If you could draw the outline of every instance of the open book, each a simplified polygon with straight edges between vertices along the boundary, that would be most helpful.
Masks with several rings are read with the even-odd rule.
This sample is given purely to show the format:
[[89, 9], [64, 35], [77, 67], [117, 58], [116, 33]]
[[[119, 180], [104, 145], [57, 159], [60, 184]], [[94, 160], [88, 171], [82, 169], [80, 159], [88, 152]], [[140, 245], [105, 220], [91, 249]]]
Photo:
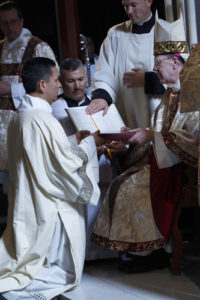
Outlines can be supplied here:
[[71, 119], [75, 126], [78, 131], [83, 130], [88, 130], [92, 133], [100, 129], [100, 133], [115, 133], [120, 132], [121, 127], [124, 127], [125, 125], [115, 105], [111, 104], [106, 114], [107, 115], [102, 116], [103, 112], [102, 110], [92, 115], [86, 114], [85, 110], [86, 108], [85, 106], [66, 108], [66, 111]]

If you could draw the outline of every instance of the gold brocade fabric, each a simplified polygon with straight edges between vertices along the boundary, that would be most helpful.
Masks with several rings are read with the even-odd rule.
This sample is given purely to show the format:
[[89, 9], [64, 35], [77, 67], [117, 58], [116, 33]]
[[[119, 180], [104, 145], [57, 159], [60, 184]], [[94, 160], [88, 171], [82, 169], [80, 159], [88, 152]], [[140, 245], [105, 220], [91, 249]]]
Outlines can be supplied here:
[[[200, 44], [197, 44], [193, 50], [192, 51], [190, 56], [185, 64], [183, 69], [180, 75], [181, 85], [181, 96], [180, 101], [181, 111], [183, 112], [187, 112], [200, 110]], [[198, 181], [198, 191], [199, 195], [198, 199], [200, 204], [200, 135], [199, 137], [199, 155], [198, 168], [199, 172]]]
[[[98, 215], [93, 234], [91, 239], [97, 244], [108, 247], [112, 250], [138, 252], [157, 249], [165, 246], [166, 242], [160, 232], [154, 220], [151, 202], [149, 181], [150, 179], [150, 167], [147, 163], [145, 156], [149, 156], [146, 150], [143, 146], [144, 156], [141, 152], [139, 156], [138, 148], [135, 154], [134, 147], [131, 153], [133, 157], [130, 160], [134, 165], [115, 179], [112, 183]], [[199, 112], [181, 113], [179, 101], [180, 92], [174, 92], [170, 89], [166, 91], [163, 101], [159, 106], [152, 118], [152, 130], [162, 133], [164, 142], [171, 151], [187, 164], [197, 166], [198, 150], [199, 116]], [[138, 158], [141, 158], [142, 162], [140, 164]], [[136, 160], [133, 159], [136, 154]]]
[[150, 166], [148, 165], [139, 171], [131, 175], [122, 183], [115, 199], [112, 216], [110, 216], [110, 202], [108, 196], [108, 194], [100, 210], [94, 230], [93, 238], [97, 244], [106, 246], [112, 250], [125, 251], [132, 251], [137, 252], [156, 249], [161, 247], [165, 244], [164, 239], [158, 230], [153, 217], [153, 210], [152, 212], [149, 184], [149, 178]]
[[162, 103], [155, 112], [153, 119], [153, 130], [157, 132], [162, 132], [163, 138], [167, 147], [183, 161], [187, 164], [197, 168], [198, 150], [198, 142], [199, 120], [199, 115], [198, 111], [183, 113], [180, 112], [180, 94], [175, 92], [171, 92], [169, 88], [165, 94], [164, 99]]
[[180, 74], [181, 88], [181, 96], [180, 100], [181, 106], [181, 111], [183, 112], [196, 111], [200, 109], [200, 44], [198, 44], [192, 51]]

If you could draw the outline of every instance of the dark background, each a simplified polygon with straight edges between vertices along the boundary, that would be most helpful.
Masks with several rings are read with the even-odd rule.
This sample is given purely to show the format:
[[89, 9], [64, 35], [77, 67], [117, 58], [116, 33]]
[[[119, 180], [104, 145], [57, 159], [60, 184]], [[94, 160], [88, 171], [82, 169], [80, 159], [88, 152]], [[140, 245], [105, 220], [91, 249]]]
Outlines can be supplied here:
[[[79, 21], [80, 29], [81, 33], [87, 35], [91, 36], [95, 43], [97, 54], [101, 44], [103, 40], [106, 36], [108, 29], [112, 26], [122, 22], [128, 19], [120, 0], [86, 0], [88, 1], [78, 0], [79, 14]], [[164, 18], [164, 0], [154, 0], [152, 7], [152, 9], [155, 13], [155, 9], [158, 9], [160, 18]]]
[[[97, 55], [98, 54], [100, 46], [107, 33], [108, 29], [112, 26], [128, 19], [125, 13], [120, 0], [78, 0], [79, 27], [82, 34], [91, 36], [94, 41]], [[55, 6], [55, 0], [15, 0], [22, 8], [24, 15], [24, 27], [28, 28], [32, 33], [34, 35], [41, 38], [49, 44], [55, 52], [58, 62], [60, 61], [59, 48], [58, 43], [57, 24]], [[152, 7], [152, 10], [158, 9], [159, 13], [159, 17], [164, 18], [164, 0], [154, 0]]]

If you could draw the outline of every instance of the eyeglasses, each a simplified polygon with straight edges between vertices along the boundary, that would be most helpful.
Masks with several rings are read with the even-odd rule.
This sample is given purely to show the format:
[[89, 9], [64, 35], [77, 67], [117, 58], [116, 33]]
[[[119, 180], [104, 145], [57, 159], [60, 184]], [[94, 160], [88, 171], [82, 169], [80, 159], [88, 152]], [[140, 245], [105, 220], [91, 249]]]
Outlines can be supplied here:
[[166, 58], [155, 60], [154, 59], [154, 64], [156, 67], [160, 66], [160, 65], [162, 61], [170, 59], [171, 58], [166, 57]]

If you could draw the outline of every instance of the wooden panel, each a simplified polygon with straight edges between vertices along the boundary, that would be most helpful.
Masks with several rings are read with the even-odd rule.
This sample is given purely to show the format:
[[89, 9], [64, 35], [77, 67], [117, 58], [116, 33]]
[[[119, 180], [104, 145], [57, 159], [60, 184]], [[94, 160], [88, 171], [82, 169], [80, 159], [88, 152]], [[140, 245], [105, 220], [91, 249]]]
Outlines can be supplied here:
[[80, 58], [80, 35], [79, 30], [78, 13], [78, 9], [77, 0], [56, 0], [57, 17], [58, 31], [59, 38], [60, 54], [61, 60], [71, 57], [78, 58]]

